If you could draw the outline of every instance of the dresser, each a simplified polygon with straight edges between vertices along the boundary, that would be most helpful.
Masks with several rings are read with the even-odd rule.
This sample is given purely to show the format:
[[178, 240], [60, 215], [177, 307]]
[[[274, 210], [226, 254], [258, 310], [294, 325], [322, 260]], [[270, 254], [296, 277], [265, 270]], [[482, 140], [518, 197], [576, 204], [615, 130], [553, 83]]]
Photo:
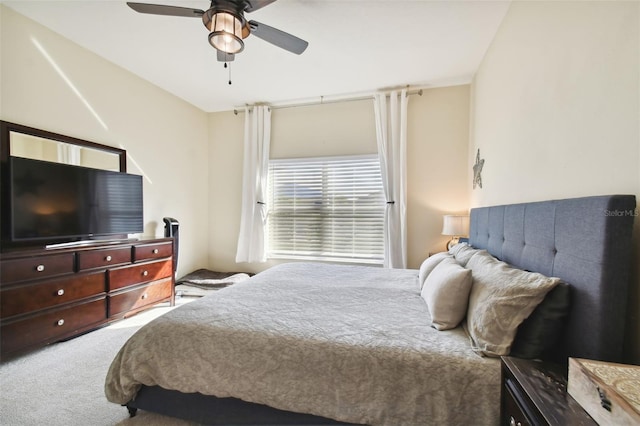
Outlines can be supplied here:
[[50, 343], [71, 338], [109, 323], [132, 315], [161, 302], [174, 302], [173, 240], [169, 238], [159, 238], [113, 243], [92, 243], [91, 245], [52, 249], [16, 249], [0, 253], [0, 356], [3, 360]]

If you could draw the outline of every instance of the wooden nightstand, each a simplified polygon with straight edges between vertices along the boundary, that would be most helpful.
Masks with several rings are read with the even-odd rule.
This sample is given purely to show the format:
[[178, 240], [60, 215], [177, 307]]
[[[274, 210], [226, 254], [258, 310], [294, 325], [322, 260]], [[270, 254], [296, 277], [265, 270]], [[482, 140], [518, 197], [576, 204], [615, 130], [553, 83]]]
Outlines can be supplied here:
[[598, 425], [567, 392], [567, 373], [565, 368], [555, 364], [509, 357], [502, 357], [501, 425], [525, 426], [530, 425]]

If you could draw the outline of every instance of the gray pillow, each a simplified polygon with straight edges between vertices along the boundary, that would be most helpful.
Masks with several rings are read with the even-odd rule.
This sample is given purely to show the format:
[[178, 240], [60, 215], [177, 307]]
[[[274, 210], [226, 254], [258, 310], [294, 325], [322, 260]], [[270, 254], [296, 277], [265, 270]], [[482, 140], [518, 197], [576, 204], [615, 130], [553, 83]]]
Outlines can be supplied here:
[[426, 279], [422, 290], [421, 295], [425, 300], [429, 309], [432, 320], [432, 326], [438, 330], [445, 330], [457, 327], [464, 318], [467, 309], [469, 294], [471, 289], [472, 281], [471, 271], [462, 267], [452, 258], [445, 258], [436, 266]]
[[449, 252], [461, 266], [465, 267], [470, 259], [473, 255], [481, 250], [472, 247], [467, 243], [460, 243], [453, 246], [449, 251]]
[[497, 260], [487, 253], [478, 252], [469, 261], [466, 267], [472, 270], [473, 278], [473, 283], [469, 298], [469, 305], [467, 313], [467, 319], [464, 326], [471, 339], [473, 350], [482, 355], [491, 356], [497, 356], [508, 355], [513, 341], [519, 326], [534, 310], [542, 301], [547, 293], [559, 283], [560, 279], [547, 277], [541, 274], [524, 271], [513, 267], [504, 262]]
[[553, 352], [556, 347], [563, 332], [570, 307], [570, 286], [561, 281], [557, 286], [547, 293], [544, 299], [527, 319], [519, 326], [509, 355], [527, 359], [537, 359], [554, 360]]

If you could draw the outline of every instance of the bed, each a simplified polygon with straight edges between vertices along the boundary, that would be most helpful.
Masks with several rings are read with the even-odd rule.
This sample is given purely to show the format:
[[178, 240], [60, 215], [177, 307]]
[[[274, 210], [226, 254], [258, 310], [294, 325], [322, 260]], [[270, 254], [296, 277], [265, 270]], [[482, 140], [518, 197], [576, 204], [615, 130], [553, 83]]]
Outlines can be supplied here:
[[440, 330], [434, 329], [438, 309], [429, 310], [421, 286], [422, 270], [394, 270], [366, 267], [296, 263], [281, 265], [172, 311], [141, 329], [125, 344], [112, 363], [104, 388], [109, 401], [126, 405], [133, 416], [138, 408], [208, 424], [369, 424], [373, 425], [450, 424], [498, 424], [500, 401], [500, 372], [499, 359], [493, 346], [483, 344], [471, 320], [488, 299], [482, 299], [483, 268], [498, 262], [489, 255], [508, 263], [509, 273], [552, 277], [555, 282], [528, 302], [535, 313], [563, 281], [571, 296], [559, 346], [544, 356], [562, 361], [571, 356], [611, 361], [621, 360], [628, 289], [635, 196], [615, 195], [519, 204], [472, 209], [468, 250], [474, 250], [463, 269], [473, 268], [473, 286], [469, 291], [469, 306], [461, 326]]

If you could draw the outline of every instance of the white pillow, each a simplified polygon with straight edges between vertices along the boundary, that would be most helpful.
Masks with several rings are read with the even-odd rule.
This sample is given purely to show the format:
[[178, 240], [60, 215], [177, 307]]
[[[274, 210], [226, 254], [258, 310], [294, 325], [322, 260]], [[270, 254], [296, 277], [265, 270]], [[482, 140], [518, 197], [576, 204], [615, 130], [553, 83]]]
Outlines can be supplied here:
[[433, 255], [424, 260], [420, 267], [419, 272], [419, 277], [420, 289], [422, 289], [425, 281], [427, 277], [440, 262], [444, 259], [453, 257], [447, 252], [441, 252]]
[[445, 330], [457, 327], [464, 318], [467, 311], [469, 294], [472, 284], [472, 272], [462, 267], [452, 258], [445, 258], [436, 266], [426, 279], [421, 295], [426, 302], [430, 312], [432, 320], [432, 326], [438, 330]]
[[469, 298], [469, 303], [466, 322], [463, 324], [472, 341], [472, 349], [481, 355], [492, 356], [508, 355], [519, 325], [527, 318], [542, 301], [547, 293], [561, 281], [557, 278], [550, 278], [538, 273], [527, 272], [513, 267], [494, 258], [489, 254], [483, 251], [475, 254], [467, 264], [467, 268], [471, 270], [473, 275], [473, 283]]

